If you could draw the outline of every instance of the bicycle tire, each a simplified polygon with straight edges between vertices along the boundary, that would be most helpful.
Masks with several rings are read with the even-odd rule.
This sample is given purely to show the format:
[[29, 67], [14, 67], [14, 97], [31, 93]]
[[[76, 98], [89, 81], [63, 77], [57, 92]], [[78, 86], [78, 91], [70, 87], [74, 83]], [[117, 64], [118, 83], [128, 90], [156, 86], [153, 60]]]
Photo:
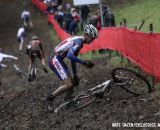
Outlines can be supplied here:
[[33, 81], [36, 77], [37, 69], [37, 65], [35, 63], [33, 66], [32, 64], [31, 73], [31, 81]]
[[[151, 93], [152, 89], [152, 88], [148, 80], [140, 74], [135, 71], [131, 70], [132, 69], [122, 68], [116, 68], [112, 70], [112, 76], [113, 80], [115, 83], [115, 85], [117, 81], [120, 82], [121, 82], [121, 84], [123, 84], [123, 85], [120, 85], [120, 86], [128, 92], [135, 95], [139, 96], [140, 95], [144, 95], [148, 93]], [[128, 80], [133, 81], [127, 84], [124, 84], [122, 83], [125, 82], [126, 82], [126, 79]], [[124, 77], [127, 78], [124, 80], [123, 82]], [[117, 78], [118, 76], [118, 80]]]

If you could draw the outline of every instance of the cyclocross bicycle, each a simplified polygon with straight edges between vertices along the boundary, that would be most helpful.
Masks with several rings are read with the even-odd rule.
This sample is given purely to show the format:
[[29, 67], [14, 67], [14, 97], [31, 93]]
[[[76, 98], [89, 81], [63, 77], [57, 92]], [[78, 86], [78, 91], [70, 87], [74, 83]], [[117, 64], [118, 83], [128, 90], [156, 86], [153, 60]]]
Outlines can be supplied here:
[[137, 72], [130, 69], [124, 68], [115, 68], [114, 70], [113, 68], [111, 75], [112, 75], [112, 79], [108, 80], [101, 84], [97, 85], [97, 86], [92, 88], [87, 91], [76, 96], [70, 100], [61, 104], [55, 109], [54, 110], [55, 113], [65, 110], [72, 111], [78, 110], [92, 103], [98, 98], [104, 97], [104, 96], [108, 95], [112, 87], [120, 87], [127, 91], [128, 92], [136, 96], [143, 95], [148, 94], [146, 93], [151, 93], [152, 89], [152, 88], [148, 80], [138, 73]]

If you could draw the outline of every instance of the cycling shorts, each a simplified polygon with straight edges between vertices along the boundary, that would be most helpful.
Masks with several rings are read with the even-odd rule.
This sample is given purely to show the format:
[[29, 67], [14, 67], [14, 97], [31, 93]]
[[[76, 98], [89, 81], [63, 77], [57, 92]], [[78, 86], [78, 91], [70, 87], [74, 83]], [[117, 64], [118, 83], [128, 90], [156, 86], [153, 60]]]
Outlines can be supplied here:
[[29, 16], [25, 16], [24, 19], [24, 21], [28, 23], [30, 20]]
[[27, 50], [27, 52], [26, 52], [29, 56], [32, 61], [33, 63], [35, 59], [37, 56], [40, 60], [41, 59], [43, 58], [41, 53], [40, 50]]
[[23, 43], [24, 41], [23, 37], [17, 37], [17, 42], [19, 43]]
[[64, 63], [62, 58], [59, 56], [55, 56], [57, 55], [53, 56], [49, 59], [49, 65], [53, 72], [55, 72], [55, 73], [59, 78], [59, 79], [63, 81], [68, 78], [69, 74], [69, 72], [68, 68], [65, 63]]

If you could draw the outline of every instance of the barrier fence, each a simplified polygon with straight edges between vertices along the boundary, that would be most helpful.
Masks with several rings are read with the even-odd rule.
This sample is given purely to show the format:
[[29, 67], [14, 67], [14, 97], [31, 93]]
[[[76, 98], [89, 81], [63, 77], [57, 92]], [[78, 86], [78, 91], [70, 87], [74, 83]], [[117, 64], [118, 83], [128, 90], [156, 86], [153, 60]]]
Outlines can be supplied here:
[[[85, 53], [89, 51], [103, 49], [110, 49], [119, 51], [121, 53], [126, 57], [136, 64], [140, 66], [142, 69], [155, 76], [156, 78], [160, 80], [160, 34], [156, 33], [143, 33], [135, 30], [131, 30], [124, 27], [113, 28], [103, 27], [99, 32], [99, 37], [93, 41], [94, 42], [89, 45], [85, 45], [82, 49], [80, 53]], [[61, 40], [63, 40], [70, 36], [64, 30], [60, 28], [56, 21], [54, 19], [52, 15], [48, 15], [48, 21], [52, 24], [54, 28]], [[40, 0], [31, 0], [34, 1], [33, 4], [35, 4], [35, 1], [39, 1]]]

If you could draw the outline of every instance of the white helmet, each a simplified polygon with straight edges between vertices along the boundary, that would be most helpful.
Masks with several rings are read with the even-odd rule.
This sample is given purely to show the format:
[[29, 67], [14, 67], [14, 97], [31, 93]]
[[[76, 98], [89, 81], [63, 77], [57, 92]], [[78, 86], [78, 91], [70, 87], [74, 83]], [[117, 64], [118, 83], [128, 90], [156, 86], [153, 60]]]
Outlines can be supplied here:
[[84, 33], [89, 35], [94, 38], [98, 37], [98, 30], [91, 24], [87, 25], [86, 25], [84, 29]]

